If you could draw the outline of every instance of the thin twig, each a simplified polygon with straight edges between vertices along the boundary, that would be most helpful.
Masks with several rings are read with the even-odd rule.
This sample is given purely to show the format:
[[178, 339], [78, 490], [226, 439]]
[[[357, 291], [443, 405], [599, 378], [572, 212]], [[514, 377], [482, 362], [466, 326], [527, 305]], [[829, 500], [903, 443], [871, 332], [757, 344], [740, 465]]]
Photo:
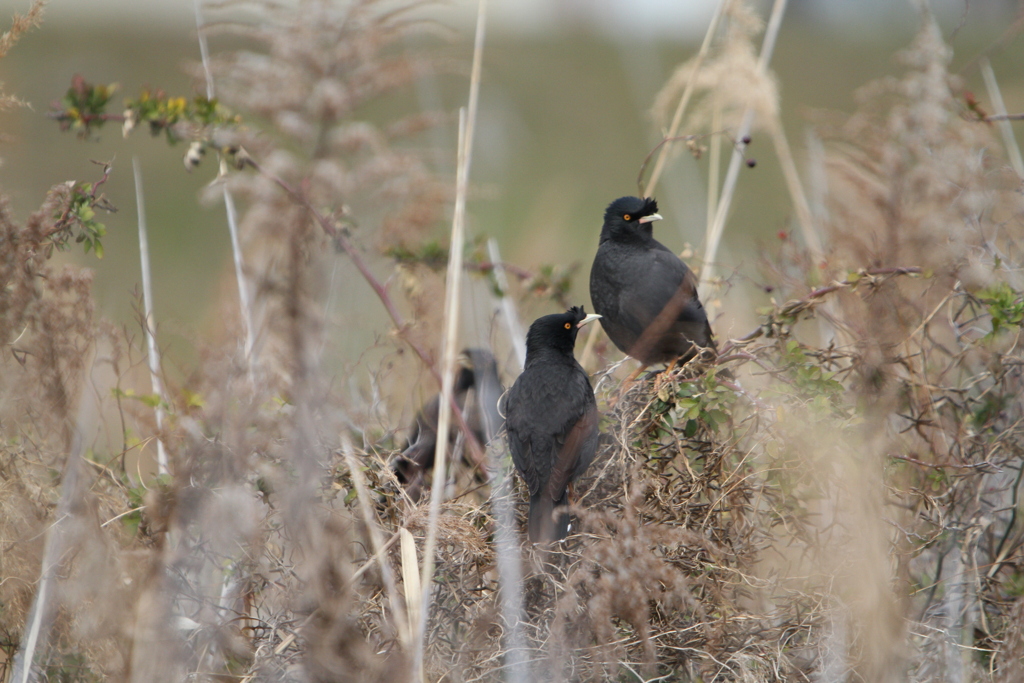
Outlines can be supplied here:
[[[877, 278], [885, 278], [906, 275], [921, 275], [924, 271], [919, 267], [890, 267], [886, 268], [862, 269], [856, 275], [840, 282], [835, 280], [829, 285], [813, 290], [806, 296], [800, 299], [790, 301], [780, 307], [777, 316], [791, 317], [812, 308], [824, 297], [834, 292], [844, 289], [852, 289], [866, 282], [870, 284], [878, 284]], [[734, 351], [735, 347], [758, 338], [765, 334], [765, 326], [763, 325], [744, 336], [730, 340], [723, 345], [719, 352], [719, 356], [726, 356]]]
[[384, 555], [399, 538], [399, 533], [396, 532], [370, 557], [352, 574], [351, 579], [353, 583], [361, 577], [370, 567], [379, 562]]
[[466, 270], [475, 271], [484, 273], [495, 272], [499, 269], [515, 276], [520, 280], [526, 280], [535, 277], [535, 273], [514, 264], [498, 260], [474, 262], [467, 262], [463, 265]]

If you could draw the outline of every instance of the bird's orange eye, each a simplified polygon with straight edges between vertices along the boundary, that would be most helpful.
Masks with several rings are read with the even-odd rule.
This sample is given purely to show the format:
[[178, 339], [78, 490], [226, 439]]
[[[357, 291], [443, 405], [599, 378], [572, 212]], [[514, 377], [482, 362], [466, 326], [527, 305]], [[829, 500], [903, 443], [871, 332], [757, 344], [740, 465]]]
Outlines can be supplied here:
[[565, 322], [565, 329], [569, 330], [570, 328], [571, 330], [571, 323], [567, 322], [566, 324]]
[[625, 214], [623, 217], [625, 221], [630, 221], [631, 219], [631, 218], [630, 214]]

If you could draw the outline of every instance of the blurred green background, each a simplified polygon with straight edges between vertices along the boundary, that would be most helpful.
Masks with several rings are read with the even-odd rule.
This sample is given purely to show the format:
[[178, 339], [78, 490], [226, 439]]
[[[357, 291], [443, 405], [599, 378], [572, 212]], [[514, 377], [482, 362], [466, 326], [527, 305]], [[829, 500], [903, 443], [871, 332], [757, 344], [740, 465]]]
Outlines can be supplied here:
[[[699, 2], [700, 11], [671, 13], [672, 22], [657, 23], [658, 3], [529, 2], [517, 9], [507, 1], [492, 2], [484, 64], [481, 109], [472, 180], [476, 190], [469, 207], [471, 231], [497, 237], [506, 259], [531, 269], [542, 263], [579, 262], [573, 299], [588, 304], [587, 279], [605, 205], [618, 196], [635, 193], [638, 166], [660, 136], [647, 110], [674, 67], [694, 54], [714, 4]], [[188, 338], [218, 322], [233, 277], [223, 207], [200, 205], [196, 195], [217, 173], [211, 162], [188, 174], [182, 165], [183, 145], [172, 148], [140, 131], [123, 140], [118, 126], [105, 127], [98, 138], [84, 142], [60, 130], [45, 114], [78, 73], [95, 83], [119, 82], [118, 102], [147, 85], [182, 94], [201, 92], [182, 67], [199, 59], [191, 3], [64, 2], [52, 2], [41, 28], [30, 33], [0, 63], [0, 77], [6, 89], [32, 106], [0, 115], [0, 184], [20, 219], [38, 206], [50, 185], [63, 181], [96, 179], [100, 169], [89, 162], [115, 159], [107, 194], [120, 211], [107, 218], [106, 256], [101, 262], [76, 250], [64, 257], [96, 270], [95, 293], [103, 314], [119, 322], [131, 322], [139, 274], [132, 155], [142, 159], [161, 344], [187, 356]], [[914, 35], [916, 24], [909, 2], [834, 3], [806, 0], [790, 4], [771, 66], [779, 79], [785, 125], [799, 165], [803, 161], [808, 112], [820, 108], [852, 111], [856, 89], [871, 80], [901, 71], [892, 56]], [[732, 273], [743, 293], [717, 323], [720, 337], [745, 333], [753, 321], [760, 277], [756, 263], [759, 250], [770, 247], [778, 231], [791, 229], [791, 205], [768, 139], [755, 139], [750, 149], [758, 167], [743, 170], [719, 261], [722, 273]], [[704, 231], [707, 162], [683, 154], [656, 192], [666, 220], [657, 226], [657, 236], [677, 252], [689, 241], [699, 255]], [[1016, 2], [945, 3], [940, 22], [955, 51], [953, 71], [996, 43], [1016, 16]], [[1024, 111], [1024, 46], [1014, 38], [990, 55], [1009, 111]], [[438, 9], [440, 20], [458, 29], [455, 43], [445, 48], [470, 62], [474, 3], [460, 1]], [[434, 89], [446, 108], [457, 107], [465, 97], [466, 82], [451, 80]], [[979, 75], [967, 73], [967, 85], [988, 105]], [[27, 8], [28, 2], [0, 2], [3, 17]], [[438, 134], [454, 155], [454, 130]], [[622, 19], [642, 4], [647, 8], [629, 21]], [[446, 241], [445, 226], [438, 226], [437, 237]], [[375, 267], [387, 273], [383, 259]]]

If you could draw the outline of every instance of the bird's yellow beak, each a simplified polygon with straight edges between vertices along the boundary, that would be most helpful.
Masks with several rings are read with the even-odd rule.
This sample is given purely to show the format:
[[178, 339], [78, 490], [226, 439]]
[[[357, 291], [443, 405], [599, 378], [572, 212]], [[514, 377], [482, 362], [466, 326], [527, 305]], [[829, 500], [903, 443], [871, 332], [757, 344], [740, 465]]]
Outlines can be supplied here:
[[647, 223], [664, 219], [660, 214], [655, 213], [647, 216], [642, 217], [638, 219], [638, 223]]
[[589, 314], [581, 321], [577, 324], [577, 328], [581, 328], [584, 326], [601, 318], [603, 316], [596, 314]]

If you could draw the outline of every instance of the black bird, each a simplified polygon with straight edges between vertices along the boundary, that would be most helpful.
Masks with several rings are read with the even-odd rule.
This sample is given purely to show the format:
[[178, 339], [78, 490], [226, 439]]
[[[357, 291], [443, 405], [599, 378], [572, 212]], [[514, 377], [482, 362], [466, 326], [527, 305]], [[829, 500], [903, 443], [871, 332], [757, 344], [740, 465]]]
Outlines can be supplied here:
[[611, 203], [606, 210], [598, 249], [592, 266], [590, 282], [591, 299], [607, 334], [619, 349], [640, 361], [643, 367], [680, 359], [684, 363], [694, 357], [700, 347], [716, 348], [710, 325], [704, 308], [698, 298], [696, 277], [678, 256], [652, 237], [652, 223], [661, 219], [654, 198], [622, 197]]
[[529, 489], [528, 536], [533, 543], [548, 543], [566, 538], [568, 531], [568, 486], [586, 470], [594, 458], [598, 441], [598, 410], [589, 377], [573, 356], [574, 345], [580, 327], [601, 317], [586, 314], [583, 307], [576, 306], [563, 313], [544, 316], [534, 321], [528, 332], [525, 368], [509, 391], [505, 405], [507, 437], [514, 463]]
[[[460, 367], [453, 384], [453, 395], [478, 443], [483, 446], [500, 430], [503, 420], [497, 408], [498, 402], [504, 391], [498, 372], [496, 360], [490, 351], [478, 348], [464, 349], [459, 358]], [[415, 416], [405, 451], [395, 461], [392, 466], [398, 479], [402, 483], [411, 499], [417, 501], [421, 493], [426, 472], [433, 467], [437, 442], [439, 411], [441, 397], [440, 393], [430, 399]], [[460, 427], [453, 419], [449, 432], [449, 444], [454, 444]], [[466, 402], [472, 389], [474, 400]]]

